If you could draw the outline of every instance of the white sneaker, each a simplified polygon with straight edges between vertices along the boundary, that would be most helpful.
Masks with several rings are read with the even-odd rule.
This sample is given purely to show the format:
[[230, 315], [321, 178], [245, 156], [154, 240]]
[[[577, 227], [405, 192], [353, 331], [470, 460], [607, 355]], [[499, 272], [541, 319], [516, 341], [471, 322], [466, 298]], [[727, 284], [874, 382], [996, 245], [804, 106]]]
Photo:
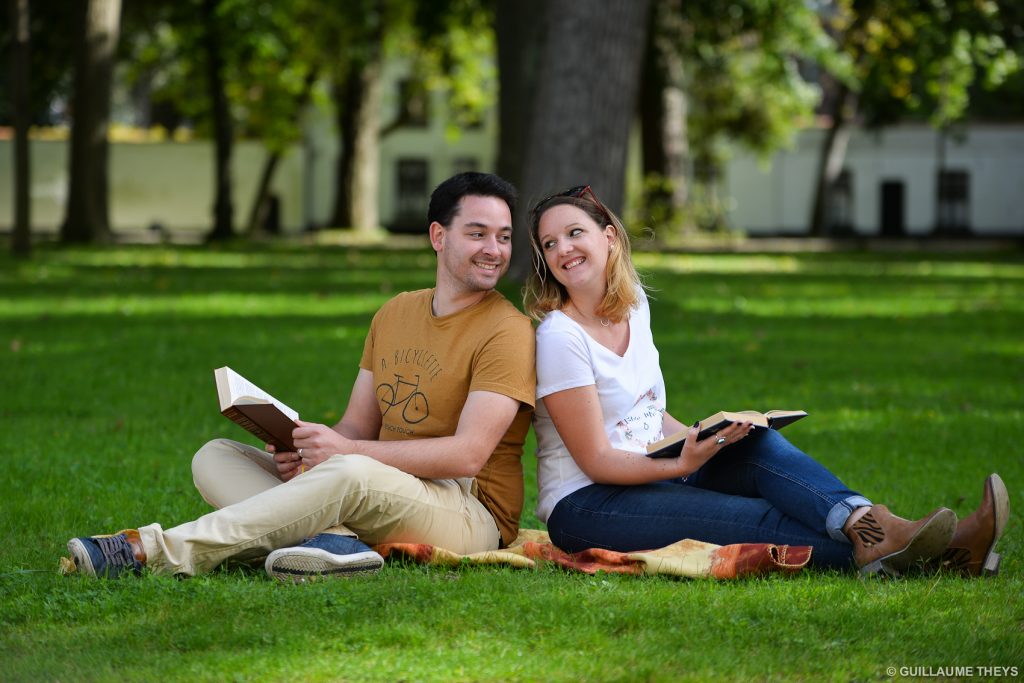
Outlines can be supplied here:
[[377, 573], [383, 566], [383, 557], [356, 538], [334, 534], [322, 533], [307, 540], [299, 546], [277, 549], [266, 558], [265, 568], [268, 575], [280, 581], [299, 583], [314, 581], [324, 578], [347, 577]]

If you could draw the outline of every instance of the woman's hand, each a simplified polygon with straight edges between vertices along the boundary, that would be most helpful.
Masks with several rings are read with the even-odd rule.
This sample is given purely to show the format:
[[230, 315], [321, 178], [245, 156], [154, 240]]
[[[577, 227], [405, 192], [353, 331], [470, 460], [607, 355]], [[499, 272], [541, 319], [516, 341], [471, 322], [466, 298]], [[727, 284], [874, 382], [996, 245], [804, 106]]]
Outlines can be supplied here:
[[297, 450], [297, 458], [302, 466], [307, 470], [323, 462], [335, 454], [345, 454], [355, 452], [352, 441], [326, 425], [299, 420], [295, 422], [300, 426], [292, 431], [293, 442]]
[[745, 438], [754, 428], [752, 423], [748, 421], [733, 423], [711, 436], [698, 442], [699, 424], [689, 429], [681, 455], [681, 461], [687, 474], [695, 472], [723, 448]]

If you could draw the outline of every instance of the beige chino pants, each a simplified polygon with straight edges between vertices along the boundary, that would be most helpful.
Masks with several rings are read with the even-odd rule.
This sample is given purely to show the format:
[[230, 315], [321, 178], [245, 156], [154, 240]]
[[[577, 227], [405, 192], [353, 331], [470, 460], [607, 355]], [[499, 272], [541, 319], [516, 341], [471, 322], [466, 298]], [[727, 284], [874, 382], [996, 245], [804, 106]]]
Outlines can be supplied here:
[[252, 560], [325, 531], [357, 537], [370, 545], [386, 542], [430, 543], [462, 554], [497, 549], [501, 537], [491, 514], [471, 493], [472, 479], [425, 480], [360, 454], [337, 455], [287, 482], [279, 480], [271, 456], [255, 447], [225, 439], [211, 441], [197, 452], [192, 463], [194, 482], [205, 500], [218, 509], [193, 521], [166, 530], [156, 523], [138, 529], [147, 557], [147, 566], [157, 573], [192, 575], [207, 572], [228, 559]]

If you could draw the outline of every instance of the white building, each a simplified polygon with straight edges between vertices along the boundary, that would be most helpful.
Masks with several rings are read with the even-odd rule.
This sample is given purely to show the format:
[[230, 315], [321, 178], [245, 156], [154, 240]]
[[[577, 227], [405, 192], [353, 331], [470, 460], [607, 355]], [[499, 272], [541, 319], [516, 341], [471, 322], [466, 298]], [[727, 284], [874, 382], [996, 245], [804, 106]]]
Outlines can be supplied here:
[[[1024, 235], [1024, 125], [966, 125], [946, 137], [926, 125], [902, 125], [878, 131], [855, 130], [850, 140], [843, 170], [830, 207], [831, 221], [843, 232], [867, 235], [927, 235], [931, 234]], [[751, 234], [780, 233], [803, 234], [807, 230], [824, 130], [802, 131], [791, 150], [776, 153], [769, 168], [760, 168], [756, 159], [741, 156], [728, 163], [725, 181], [726, 193], [731, 199], [730, 222]]]
[[[945, 139], [929, 126], [905, 125], [878, 132], [856, 131], [850, 141], [843, 173], [829, 209], [833, 224], [849, 235], [905, 234], [915, 236], [934, 234], [1024, 235], [1024, 125], [967, 125]], [[212, 222], [213, 186], [213, 149], [210, 141], [112, 144], [110, 156], [111, 222], [116, 232], [141, 231], [156, 223], [171, 231], [202, 233]], [[444, 96], [435, 92], [425, 120], [395, 130], [381, 141], [379, 197], [381, 222], [387, 226], [416, 227], [422, 222], [431, 189], [448, 176], [462, 170], [494, 170], [496, 160], [497, 122], [493, 111], [482, 125], [453, 134], [446, 124]], [[792, 149], [777, 153], [767, 168], [748, 156], [738, 156], [726, 164], [721, 194], [728, 199], [730, 225], [752, 235], [806, 233], [823, 131], [809, 130], [799, 134]], [[284, 232], [297, 232], [309, 225], [325, 225], [332, 210], [338, 141], [328, 112], [311, 113], [305, 139], [287, 152], [278, 169], [272, 190], [279, 202], [280, 222]], [[33, 232], [54, 233], [63, 219], [67, 188], [67, 141], [33, 140], [31, 147]], [[236, 144], [233, 162], [235, 219], [238, 229], [246, 222], [266, 151], [259, 142], [244, 141]], [[0, 138], [0, 229], [8, 229], [12, 220], [12, 142]], [[402, 67], [390, 64], [385, 74], [384, 122], [392, 120], [402, 106]]]

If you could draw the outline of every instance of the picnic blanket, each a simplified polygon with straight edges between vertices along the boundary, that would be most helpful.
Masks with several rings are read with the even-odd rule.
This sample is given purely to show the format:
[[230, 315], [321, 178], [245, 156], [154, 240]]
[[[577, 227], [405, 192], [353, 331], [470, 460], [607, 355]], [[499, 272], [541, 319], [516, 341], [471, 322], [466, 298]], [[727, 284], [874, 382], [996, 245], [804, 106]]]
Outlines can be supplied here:
[[731, 579], [777, 572], [788, 574], [802, 570], [811, 560], [812, 547], [765, 544], [738, 544], [723, 546], [686, 539], [660, 549], [626, 553], [594, 548], [577, 553], [566, 553], [555, 546], [543, 530], [521, 529], [515, 541], [508, 548], [465, 555], [427, 544], [401, 543], [378, 544], [374, 549], [384, 557], [405, 558], [420, 563], [444, 566], [456, 566], [464, 563], [479, 564], [499, 564], [522, 568], [533, 568], [540, 562], [552, 562], [565, 569], [593, 574], [599, 572], [641, 575], [658, 574], [694, 578]]
[[[399, 543], [379, 544], [373, 548], [385, 558], [405, 559], [420, 563], [442, 566], [457, 566], [465, 563], [506, 565], [519, 568], [535, 568], [538, 563], [551, 562], [565, 569], [592, 574], [599, 572], [639, 575], [665, 575], [693, 578], [729, 579], [773, 573], [791, 574], [802, 570], [811, 560], [812, 547], [765, 544], [738, 544], [723, 546], [686, 539], [660, 549], [626, 553], [594, 548], [577, 553], [568, 553], [556, 547], [544, 531], [521, 529], [515, 541], [508, 548], [465, 555], [429, 544]], [[72, 558], [60, 557], [60, 574], [76, 573], [77, 569]]]

